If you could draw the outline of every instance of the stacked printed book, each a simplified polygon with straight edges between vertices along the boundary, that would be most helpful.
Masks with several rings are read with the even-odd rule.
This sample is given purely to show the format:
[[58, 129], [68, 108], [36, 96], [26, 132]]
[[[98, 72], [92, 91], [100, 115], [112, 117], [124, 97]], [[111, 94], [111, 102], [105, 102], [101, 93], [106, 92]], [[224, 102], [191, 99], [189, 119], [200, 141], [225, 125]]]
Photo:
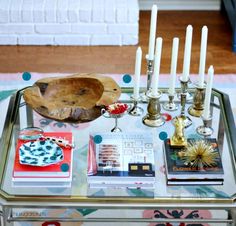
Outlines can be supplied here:
[[[132, 133], [107, 133], [93, 134], [90, 136], [90, 140], [88, 160], [88, 169], [92, 169], [88, 173], [88, 184], [90, 188], [150, 188], [150, 189], [154, 188], [155, 176], [154, 156], [153, 139], [151, 133], [138, 133], [134, 132]], [[96, 140], [97, 137], [100, 137], [99, 141]]]
[[[204, 142], [212, 147], [212, 153], [210, 153], [214, 158], [214, 164], [205, 165], [203, 164], [200, 166], [195, 164], [198, 160], [199, 156], [196, 156], [196, 159], [194, 159], [183, 157], [184, 153], [184, 148], [171, 147], [169, 138], [164, 141], [164, 154], [166, 169], [166, 176], [168, 185], [222, 185], [224, 180], [224, 173], [222, 164], [221, 157], [216, 139], [211, 138], [202, 140], [200, 146]], [[193, 144], [197, 141], [193, 139], [188, 139], [188, 143]], [[209, 155], [207, 160], [209, 161]], [[192, 162], [187, 160], [192, 160]], [[196, 149], [194, 154], [196, 153]]]
[[[71, 146], [59, 146], [52, 140], [25, 141], [20, 139], [18, 139], [13, 169], [12, 180], [12, 185], [14, 186], [35, 187], [33, 186], [42, 187], [71, 187], [72, 175], [73, 149]], [[60, 138], [68, 141], [72, 143], [72, 132], [50, 132], [45, 134], [45, 136], [50, 137], [54, 139]]]

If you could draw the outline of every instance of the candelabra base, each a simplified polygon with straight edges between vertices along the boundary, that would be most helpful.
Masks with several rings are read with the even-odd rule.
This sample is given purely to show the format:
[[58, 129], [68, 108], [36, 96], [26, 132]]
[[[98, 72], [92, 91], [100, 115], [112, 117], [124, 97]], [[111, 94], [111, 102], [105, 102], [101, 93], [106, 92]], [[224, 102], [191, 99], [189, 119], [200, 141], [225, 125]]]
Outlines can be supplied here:
[[142, 119], [144, 120], [142, 120], [144, 124], [150, 127], [158, 127], [162, 126], [165, 122], [164, 117], [162, 117], [162, 116], [156, 119], [154, 119], [148, 115], [147, 115]]
[[128, 112], [128, 114], [129, 114], [133, 116], [141, 116], [143, 114], [144, 110], [140, 107], [134, 104], [133, 104]]
[[213, 127], [212, 129], [211, 124], [212, 119], [211, 117], [207, 118], [203, 118], [202, 116], [203, 124], [203, 125], [196, 128], [197, 133], [205, 137], [210, 136], [213, 134]]
[[112, 129], [111, 132], [122, 132], [122, 130], [118, 127], [116, 127]]
[[184, 128], [187, 128], [192, 125], [192, 121], [189, 117], [184, 115], [179, 115], [181, 116], [177, 116], [173, 118], [173, 123], [177, 118], [181, 117], [179, 118], [182, 118], [184, 126]]
[[163, 109], [167, 110], [168, 111], [176, 111], [178, 109], [178, 105], [177, 105], [174, 103], [167, 102], [163, 104]]
[[204, 108], [203, 105], [204, 100], [205, 96], [205, 86], [199, 86], [199, 84], [194, 85], [196, 86], [196, 87], [193, 99], [193, 104], [189, 107], [188, 112], [191, 115], [195, 117], [200, 117], [202, 115], [203, 109]]
[[201, 126], [200, 126], [196, 129], [197, 133], [203, 136], [211, 136], [213, 133], [213, 129], [210, 127], [206, 127], [203, 125]]
[[191, 105], [188, 109], [188, 113], [193, 116], [196, 117], [201, 117], [203, 110], [204, 109], [196, 109], [192, 106]]
[[160, 111], [161, 109], [159, 100], [161, 96], [161, 92], [160, 91], [155, 95], [153, 95], [151, 91], [148, 91], [146, 95], [147, 95], [149, 103], [148, 102], [147, 111], [148, 113], [143, 118], [143, 120], [142, 120], [145, 125], [152, 127], [158, 127], [162, 126], [165, 122], [165, 120], [163, 116], [161, 115]]

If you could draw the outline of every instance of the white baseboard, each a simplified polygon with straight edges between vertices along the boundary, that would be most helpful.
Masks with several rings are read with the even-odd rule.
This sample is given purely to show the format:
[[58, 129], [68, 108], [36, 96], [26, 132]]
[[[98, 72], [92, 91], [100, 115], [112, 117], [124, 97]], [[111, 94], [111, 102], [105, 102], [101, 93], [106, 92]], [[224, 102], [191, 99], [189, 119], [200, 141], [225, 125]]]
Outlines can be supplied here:
[[156, 4], [160, 10], [219, 10], [220, 8], [220, 0], [139, 0], [139, 6], [140, 10], [149, 10], [151, 9], [153, 4]]

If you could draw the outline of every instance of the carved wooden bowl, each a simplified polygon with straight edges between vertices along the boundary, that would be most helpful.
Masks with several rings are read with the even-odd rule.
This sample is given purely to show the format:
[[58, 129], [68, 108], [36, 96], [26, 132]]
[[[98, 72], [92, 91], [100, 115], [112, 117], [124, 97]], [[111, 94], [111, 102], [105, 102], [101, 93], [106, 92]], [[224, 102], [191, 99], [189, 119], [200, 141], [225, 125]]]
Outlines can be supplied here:
[[101, 109], [105, 106], [113, 103], [117, 101], [121, 93], [120, 87], [118, 85], [112, 78], [95, 74], [76, 74], [71, 76], [61, 77], [46, 78], [38, 80], [32, 87], [27, 88], [24, 92], [24, 98], [27, 104], [37, 112], [46, 118], [50, 118], [58, 121], [78, 123], [91, 121], [97, 118], [101, 115]]

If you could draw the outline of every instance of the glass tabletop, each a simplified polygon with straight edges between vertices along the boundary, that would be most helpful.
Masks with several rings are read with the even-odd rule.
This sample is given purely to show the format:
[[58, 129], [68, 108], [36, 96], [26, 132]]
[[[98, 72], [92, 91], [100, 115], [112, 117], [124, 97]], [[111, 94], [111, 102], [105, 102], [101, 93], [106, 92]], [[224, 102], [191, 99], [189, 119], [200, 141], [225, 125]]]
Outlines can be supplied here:
[[[78, 124], [59, 122], [44, 117], [38, 114], [25, 103], [23, 96], [24, 89], [15, 93], [11, 98], [8, 110], [1, 143], [1, 162], [0, 166], [1, 184], [1, 189], [0, 193], [3, 199], [27, 201], [31, 198], [35, 201], [45, 196], [45, 201], [55, 201], [55, 195], [59, 201], [64, 199], [68, 202], [97, 200], [118, 200], [122, 198], [123, 201], [128, 203], [140, 200], [150, 202], [202, 202], [208, 203], [213, 202], [232, 203], [235, 198], [236, 188], [235, 157], [236, 147], [233, 138], [235, 131], [232, 112], [229, 101], [228, 96], [217, 90], [213, 90], [211, 101], [212, 124], [213, 132], [212, 138], [216, 138], [218, 142], [224, 170], [224, 181], [223, 185], [205, 185], [169, 186], [166, 181], [164, 157], [163, 152], [163, 140], [160, 135], [164, 132], [170, 138], [174, 132], [174, 126], [170, 119], [180, 114], [180, 108], [176, 111], [167, 111], [163, 109], [163, 103], [167, 101], [167, 89], [162, 89], [161, 99], [161, 112], [166, 118], [164, 125], [157, 127], [149, 127], [143, 124], [142, 119], [147, 114], [147, 103], [139, 103], [139, 106], [143, 108], [144, 112], [142, 116], [133, 116], [126, 114], [122, 117], [118, 119], [118, 123], [123, 132], [150, 132], [154, 137], [155, 169], [155, 182], [154, 189], [147, 189], [111, 188], [107, 189], [97, 188], [89, 188], [87, 181], [87, 160], [89, 136], [92, 133], [97, 133], [110, 132], [113, 127], [115, 122], [113, 118], [108, 119], [102, 116], [91, 122]], [[12, 176], [18, 137], [21, 129], [32, 126], [39, 127], [46, 132], [53, 132], [57, 131], [72, 132], [75, 146], [73, 152], [72, 187], [49, 187], [45, 186], [39, 187], [13, 186], [12, 181]], [[184, 130], [186, 138], [203, 138], [196, 133], [196, 128], [202, 124], [202, 119], [189, 115], [187, 109], [193, 104], [189, 101], [186, 105], [186, 115], [190, 117], [193, 124]], [[129, 104], [132, 104], [131, 96], [132, 92], [132, 88], [122, 88], [122, 94], [119, 101]], [[179, 104], [180, 102], [176, 96], [175, 101]], [[190, 92], [195, 92], [191, 88]]]

